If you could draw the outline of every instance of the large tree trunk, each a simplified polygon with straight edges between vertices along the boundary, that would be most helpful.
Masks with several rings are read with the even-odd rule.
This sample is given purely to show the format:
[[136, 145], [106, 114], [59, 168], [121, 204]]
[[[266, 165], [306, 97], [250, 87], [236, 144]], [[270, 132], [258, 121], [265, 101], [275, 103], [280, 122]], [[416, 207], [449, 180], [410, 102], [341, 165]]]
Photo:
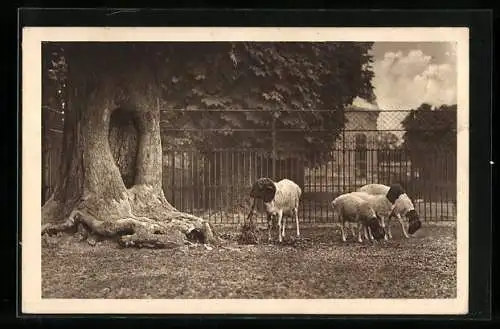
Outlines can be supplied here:
[[65, 121], [63, 151], [60, 172], [60, 184], [53, 195], [42, 208], [43, 234], [81, 227], [93, 234], [103, 237], [116, 238], [124, 246], [142, 246], [165, 247], [183, 245], [194, 230], [201, 232], [198, 236], [202, 242], [213, 242], [213, 237], [209, 224], [202, 219], [192, 215], [180, 212], [167, 201], [162, 191], [162, 154], [159, 120], [159, 108], [154, 105], [156, 98], [151, 86], [154, 82], [146, 63], [139, 65], [122, 61], [116, 57], [125, 55], [117, 53], [113, 56], [98, 45], [96, 49], [80, 48], [78, 54], [70, 51], [68, 79], [70, 84], [69, 106]]

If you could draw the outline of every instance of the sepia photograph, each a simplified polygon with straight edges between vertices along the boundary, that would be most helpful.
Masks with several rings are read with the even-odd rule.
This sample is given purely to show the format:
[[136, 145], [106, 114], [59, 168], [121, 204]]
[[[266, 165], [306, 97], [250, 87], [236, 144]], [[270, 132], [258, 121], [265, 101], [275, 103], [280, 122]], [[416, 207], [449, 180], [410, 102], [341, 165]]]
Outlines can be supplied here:
[[38, 313], [256, 313], [353, 314], [466, 314], [468, 303], [468, 30], [464, 28], [40, 28], [23, 28], [22, 113], [23, 128], [22, 311]]

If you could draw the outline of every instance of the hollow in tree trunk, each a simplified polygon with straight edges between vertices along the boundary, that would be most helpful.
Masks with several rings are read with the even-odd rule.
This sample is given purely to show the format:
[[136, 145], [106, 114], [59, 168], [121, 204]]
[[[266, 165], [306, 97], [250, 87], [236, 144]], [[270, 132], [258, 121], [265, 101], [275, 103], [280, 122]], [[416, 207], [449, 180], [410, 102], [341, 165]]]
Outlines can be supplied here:
[[[166, 200], [162, 188], [162, 152], [160, 136], [160, 113], [153, 90], [149, 71], [119, 59], [120, 53], [111, 54], [98, 44], [93, 50], [79, 46], [78, 54], [70, 51], [68, 77], [70, 91], [65, 121], [63, 148], [59, 184], [54, 193], [42, 208], [42, 234], [81, 228], [93, 235], [103, 238], [116, 238], [121, 245], [128, 246], [166, 248], [185, 244], [187, 236], [192, 237], [195, 230], [200, 241], [206, 243], [215, 243], [210, 225], [201, 218], [179, 211]], [[102, 62], [103, 58], [112, 60]]]

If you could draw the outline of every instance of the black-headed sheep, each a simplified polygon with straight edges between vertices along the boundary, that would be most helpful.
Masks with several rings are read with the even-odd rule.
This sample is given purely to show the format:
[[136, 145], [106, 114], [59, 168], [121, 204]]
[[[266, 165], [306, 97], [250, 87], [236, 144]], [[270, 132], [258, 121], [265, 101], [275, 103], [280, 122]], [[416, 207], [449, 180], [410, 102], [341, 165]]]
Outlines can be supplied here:
[[[367, 228], [369, 228], [375, 238], [379, 240], [386, 236], [380, 219], [368, 202], [357, 196], [351, 193], [346, 193], [335, 198], [331, 203], [333, 210], [334, 221], [338, 220], [339, 222], [343, 241], [346, 242], [346, 236], [344, 228], [348, 223], [357, 225], [358, 233], [358, 242], [362, 243], [362, 230], [364, 231], [366, 240], [369, 240]], [[351, 232], [355, 235], [351, 226]]]
[[302, 189], [294, 182], [288, 179], [283, 179], [277, 182], [275, 182], [268, 178], [259, 178], [253, 185], [249, 195], [255, 199], [259, 199], [263, 200], [267, 214], [268, 228], [268, 240], [271, 241], [271, 230], [274, 222], [277, 222], [278, 230], [278, 240], [280, 243], [285, 235], [285, 223], [284, 218], [288, 216], [295, 219], [296, 225], [296, 236], [300, 237], [299, 223], [298, 218], [298, 211], [299, 203], [302, 193]]
[[[358, 191], [377, 196], [381, 195], [386, 197], [392, 205], [392, 212], [387, 217], [387, 234], [389, 238], [392, 238], [391, 227], [390, 222], [392, 217], [395, 216], [398, 220], [402, 228], [402, 231], [405, 238], [409, 238], [409, 234], [414, 234], [421, 226], [421, 222], [413, 204], [409, 197], [402, 187], [398, 184], [393, 184], [389, 186], [381, 184], [367, 184], [358, 189]], [[403, 217], [407, 218], [409, 222], [408, 230], [405, 229], [403, 221]]]

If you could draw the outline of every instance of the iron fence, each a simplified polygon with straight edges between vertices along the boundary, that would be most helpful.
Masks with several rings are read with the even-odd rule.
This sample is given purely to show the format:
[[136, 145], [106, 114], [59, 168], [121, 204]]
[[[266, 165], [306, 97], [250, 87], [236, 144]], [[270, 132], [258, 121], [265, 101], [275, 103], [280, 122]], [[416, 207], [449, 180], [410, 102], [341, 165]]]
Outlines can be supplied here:
[[62, 112], [47, 106], [42, 107], [43, 118], [42, 123], [42, 200], [42, 205], [53, 194], [58, 182], [57, 182], [61, 156], [62, 152], [63, 132], [62, 126], [64, 114]]
[[[352, 191], [365, 184], [372, 183], [392, 184], [397, 182], [404, 186], [424, 221], [456, 220], [456, 210], [456, 112], [436, 111], [420, 111], [417, 116], [414, 111], [390, 111], [350, 108], [345, 113], [346, 124], [332, 140], [331, 146], [317, 148], [293, 147], [295, 138], [321, 138], [333, 132], [321, 126], [313, 127], [314, 119], [304, 119], [310, 125], [305, 128], [287, 127], [275, 112], [268, 111], [269, 119], [256, 128], [227, 123], [238, 118], [229, 116], [224, 120], [205, 125], [197, 124], [214, 112], [235, 113], [243, 115], [264, 110], [260, 109], [166, 109], [162, 110], [163, 188], [166, 197], [177, 209], [207, 218], [211, 223], [232, 224], [241, 224], [247, 216], [253, 201], [249, 196], [250, 187], [258, 177], [269, 177], [276, 181], [285, 178], [295, 180], [303, 191], [299, 212], [299, 221], [307, 223], [326, 223], [332, 220], [331, 200], [339, 194]], [[43, 202], [53, 190], [61, 151], [62, 129], [49, 128], [44, 129]], [[314, 116], [327, 110], [306, 111], [302, 110], [285, 111], [291, 117]], [[250, 147], [244, 143], [251, 138], [253, 142], [259, 141], [257, 137], [268, 137], [257, 147]], [[262, 202], [257, 202], [258, 220], [265, 221]], [[49, 118], [47, 122], [61, 119]], [[205, 145], [198, 142], [204, 140]]]
[[[212, 148], [207, 152], [201, 152], [195, 148], [164, 150], [164, 191], [167, 198], [178, 208], [204, 217], [215, 223], [237, 224], [242, 223], [248, 214], [252, 201], [249, 196], [251, 185], [258, 177], [269, 177], [276, 181], [285, 178], [291, 179], [300, 185], [303, 191], [299, 212], [300, 221], [311, 223], [324, 223], [332, 220], [332, 210], [330, 204], [334, 197], [340, 194], [353, 191], [365, 184], [374, 183], [390, 184], [401, 183], [412, 199], [417, 210], [425, 221], [442, 221], [455, 220], [456, 212], [456, 135], [454, 121], [456, 117], [454, 111], [420, 111], [415, 119], [415, 111], [375, 111], [350, 107], [346, 113], [346, 124], [330, 146], [321, 150], [279, 148], [280, 142], [295, 135], [318, 134], [323, 133], [325, 128], [300, 129], [276, 126], [276, 116], [269, 116], [269, 124], [258, 129], [242, 128], [220, 128], [187, 127], [165, 124], [162, 128], [164, 135], [182, 131], [187, 138], [192, 132], [210, 134], [221, 132], [228, 133], [239, 143], [257, 131], [260, 136], [268, 135], [269, 141], [267, 146], [255, 149], [227, 147]], [[259, 112], [255, 109], [245, 110], [212, 109], [204, 110], [168, 109], [169, 114], [179, 112], [184, 116], [194, 112]], [[259, 221], [265, 220], [262, 202], [258, 202]], [[296, 110], [301, 116], [305, 115], [303, 110]], [[176, 139], [172, 138], [165, 145]], [[411, 123], [419, 120], [417, 125]]]
[[[442, 221], [455, 220], [456, 212], [456, 181], [449, 172], [454, 171], [455, 162], [453, 154], [435, 154], [434, 161], [430, 165], [434, 174], [431, 179], [422, 178], [419, 169], [413, 167], [405, 149], [392, 151], [391, 157], [398, 160], [376, 161], [382, 150], [366, 149], [368, 161], [361, 165], [355, 164], [356, 156], [360, 151], [353, 149], [336, 149], [330, 152], [329, 157], [334, 159], [314, 166], [299, 153], [288, 152], [286, 159], [273, 161], [266, 150], [238, 149], [218, 149], [201, 156], [197, 150], [173, 150], [164, 153], [163, 187], [165, 195], [178, 209], [208, 218], [212, 223], [231, 224], [242, 223], [248, 214], [252, 203], [249, 194], [253, 182], [260, 177], [271, 177], [276, 181], [285, 178], [291, 179], [301, 186], [303, 193], [299, 210], [300, 222], [325, 223], [332, 220], [332, 210], [330, 204], [334, 197], [340, 194], [353, 191], [365, 184], [374, 183], [390, 184], [396, 182], [403, 185], [422, 218], [427, 221]], [[263, 222], [265, 218], [263, 203], [258, 201], [258, 219]], [[276, 165], [273, 173], [272, 162]]]

